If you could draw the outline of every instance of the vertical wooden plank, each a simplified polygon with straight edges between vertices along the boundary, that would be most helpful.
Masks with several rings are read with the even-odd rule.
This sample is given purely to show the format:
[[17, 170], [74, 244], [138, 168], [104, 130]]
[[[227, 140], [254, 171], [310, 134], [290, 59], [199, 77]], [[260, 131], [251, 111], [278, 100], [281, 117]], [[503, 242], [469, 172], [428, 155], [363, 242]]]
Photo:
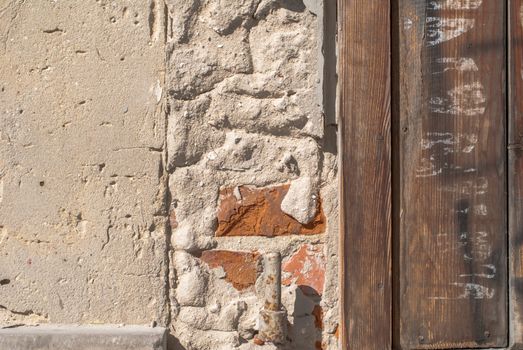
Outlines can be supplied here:
[[501, 0], [399, 0], [399, 90], [400, 199], [399, 252], [398, 328], [397, 341], [402, 349], [446, 349], [503, 347], [507, 345], [507, 240], [505, 123], [506, 107], [506, 69], [505, 20], [506, 2]]
[[388, 0], [341, 1], [339, 5], [339, 108], [341, 139], [342, 174], [341, 178], [342, 214], [342, 242], [344, 261], [341, 273], [344, 285], [343, 298], [344, 317], [342, 331], [342, 344], [344, 349], [357, 350], [390, 349], [391, 345], [391, 203], [390, 66], [390, 9]]
[[523, 348], [523, 0], [511, 0], [509, 12], [509, 104], [509, 120], [508, 125], [509, 133], [508, 140], [509, 210], [509, 230], [510, 244], [509, 248], [510, 276], [511, 341], [517, 349]]

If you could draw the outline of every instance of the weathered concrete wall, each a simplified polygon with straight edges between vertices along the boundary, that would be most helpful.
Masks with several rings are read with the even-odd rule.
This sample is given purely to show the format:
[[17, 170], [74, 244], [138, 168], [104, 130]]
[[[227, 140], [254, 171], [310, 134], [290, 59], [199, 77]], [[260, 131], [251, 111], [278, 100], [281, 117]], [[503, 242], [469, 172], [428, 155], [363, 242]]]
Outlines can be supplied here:
[[266, 0], [32, 1], [12, 0], [0, 9], [1, 58], [0, 127], [0, 323], [99, 323], [158, 324], [171, 327], [170, 348], [186, 350], [276, 348], [257, 339], [262, 255], [277, 250], [283, 254], [283, 303], [289, 315], [289, 341], [278, 349], [337, 349], [338, 300], [337, 277], [337, 186], [336, 123], [334, 115], [334, 17], [321, 0]]
[[165, 276], [167, 270], [164, 207], [164, 175], [162, 169], [165, 117], [163, 111], [164, 42], [150, 31], [150, 17], [161, 20], [145, 1], [16, 1], [2, 1], [0, 13], [0, 109], [0, 280], [0, 320], [18, 322], [144, 323], [154, 320], [167, 320]]

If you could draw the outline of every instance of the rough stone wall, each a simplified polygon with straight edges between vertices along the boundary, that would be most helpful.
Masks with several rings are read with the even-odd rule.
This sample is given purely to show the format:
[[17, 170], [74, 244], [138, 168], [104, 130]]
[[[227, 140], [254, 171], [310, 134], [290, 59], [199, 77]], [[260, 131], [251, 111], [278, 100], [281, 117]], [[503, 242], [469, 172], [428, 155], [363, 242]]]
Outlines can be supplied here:
[[0, 324], [33, 323], [96, 323], [157, 324], [171, 328], [170, 348], [187, 350], [277, 348], [256, 338], [263, 253], [279, 251], [283, 256], [283, 303], [288, 313], [289, 343], [277, 349], [337, 349], [338, 296], [337, 281], [338, 191], [334, 105], [333, 16], [321, 0], [127, 0], [63, 1], [9, 0], [0, 4]]
[[335, 152], [326, 145], [323, 90], [325, 75], [323, 54], [324, 11], [322, 1], [249, 0], [232, 1], [167, 0], [169, 13], [166, 86], [168, 98], [167, 157], [171, 203], [170, 211], [172, 255], [171, 293], [172, 329], [180, 344], [189, 349], [244, 349], [260, 343], [256, 338], [256, 321], [260, 307], [259, 288], [260, 256], [267, 252], [278, 251], [283, 254], [283, 301], [289, 315], [289, 347], [293, 349], [337, 349], [335, 335], [337, 324], [336, 281], [337, 189]]

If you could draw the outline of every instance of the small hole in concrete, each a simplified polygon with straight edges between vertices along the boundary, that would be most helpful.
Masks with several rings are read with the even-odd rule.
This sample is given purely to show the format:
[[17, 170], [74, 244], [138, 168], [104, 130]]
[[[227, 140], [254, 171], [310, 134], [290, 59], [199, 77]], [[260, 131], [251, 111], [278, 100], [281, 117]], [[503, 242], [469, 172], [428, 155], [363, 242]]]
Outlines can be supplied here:
[[45, 182], [44, 181], [40, 181], [39, 184], [42, 188], [45, 184]]
[[8, 279], [3, 279], [1, 280], [0, 281], [0, 285], [6, 285], [10, 283], [10, 280]]

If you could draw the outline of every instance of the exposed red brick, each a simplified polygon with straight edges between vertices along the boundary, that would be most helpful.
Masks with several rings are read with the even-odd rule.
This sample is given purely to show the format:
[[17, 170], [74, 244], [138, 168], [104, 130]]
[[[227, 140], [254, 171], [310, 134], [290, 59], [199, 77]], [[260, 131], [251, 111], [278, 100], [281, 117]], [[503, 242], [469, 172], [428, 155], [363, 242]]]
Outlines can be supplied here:
[[171, 210], [169, 217], [169, 220], [171, 229], [174, 229], [178, 227], [178, 223], [176, 219], [176, 215], [174, 210]]
[[319, 305], [315, 305], [313, 310], [312, 313], [315, 319], [315, 327], [320, 330], [324, 329], [323, 328], [323, 310], [321, 306]]
[[222, 267], [226, 274], [225, 279], [231, 283], [237, 290], [243, 290], [254, 285], [257, 277], [259, 262], [259, 254], [257, 253], [228, 251], [220, 250], [211, 250], [202, 252], [201, 259], [211, 268]]
[[254, 337], [253, 342], [254, 344], [262, 346], [266, 343], [264, 341], [256, 337]]
[[306, 235], [317, 234], [325, 232], [326, 219], [322, 209], [321, 199], [318, 200], [318, 208], [316, 216], [313, 221], [305, 226], [290, 216], [281, 211], [281, 203], [289, 189], [289, 185], [281, 185], [279, 186], [264, 188], [258, 188], [247, 186], [240, 186], [237, 191], [238, 199], [234, 192], [234, 188], [227, 188], [220, 191], [220, 203], [218, 213], [218, 227], [216, 231], [216, 236], [268, 236], [295, 235], [299, 234]]
[[323, 292], [325, 277], [325, 268], [326, 264], [324, 255], [323, 254], [323, 246], [319, 245], [315, 245], [303, 244], [283, 265], [283, 270], [285, 274], [282, 283], [286, 285], [293, 283], [297, 284], [304, 293], [308, 295], [321, 295]]

